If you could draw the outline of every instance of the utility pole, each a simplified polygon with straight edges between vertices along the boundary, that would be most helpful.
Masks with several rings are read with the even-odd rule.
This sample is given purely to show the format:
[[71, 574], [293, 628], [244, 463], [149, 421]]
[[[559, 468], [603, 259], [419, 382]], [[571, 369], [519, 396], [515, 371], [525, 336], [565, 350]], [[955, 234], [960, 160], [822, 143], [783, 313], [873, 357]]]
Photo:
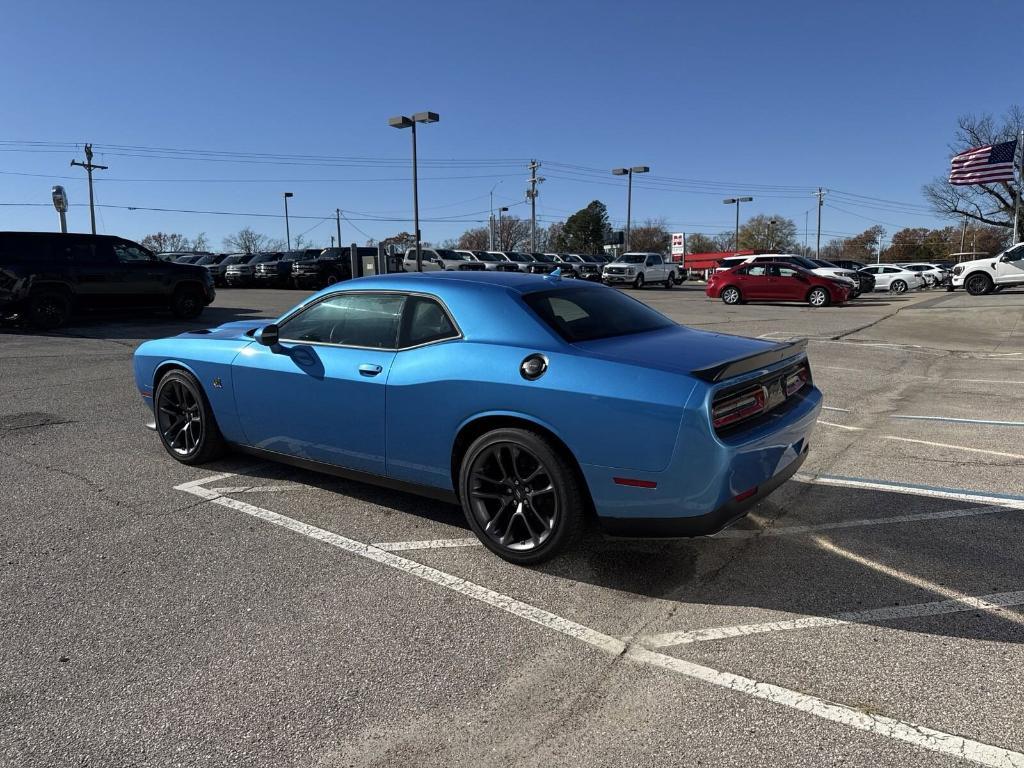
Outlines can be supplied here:
[[530, 183], [531, 187], [526, 193], [527, 198], [531, 200], [531, 252], [537, 252], [536, 237], [536, 210], [537, 184], [543, 182], [545, 178], [536, 176], [536, 171], [542, 165], [535, 160], [532, 160], [528, 167], [531, 172]]
[[96, 234], [95, 210], [94, 203], [93, 180], [93, 170], [107, 170], [107, 166], [93, 164], [93, 151], [91, 143], [86, 143], [84, 148], [86, 159], [85, 163], [75, 160], [71, 160], [71, 166], [79, 166], [86, 169], [88, 178], [89, 200], [91, 227], [92, 235]]
[[966, 212], [964, 215], [961, 235], [960, 252], [962, 253], [964, 252], [968, 218]]
[[805, 254], [808, 247], [808, 229], [809, 211], [805, 211], [805, 227], [804, 248]]
[[340, 208], [336, 208], [336, 216], [337, 238], [338, 246], [340, 247], [342, 242], [341, 237], [341, 231], [340, 222], [341, 218], [340, 213]]
[[821, 213], [823, 205], [823, 200], [825, 192], [822, 188], [819, 187], [817, 193], [818, 202], [817, 211], [817, 230], [816, 253], [816, 258], [820, 258], [821, 223]]
[[1021, 213], [1021, 200], [1024, 184], [1024, 129], [1022, 129], [1018, 137], [1018, 151], [1020, 154], [1020, 160], [1018, 168], [1017, 191], [1014, 199], [1013, 224], [1013, 244], [1020, 242], [1019, 237]]

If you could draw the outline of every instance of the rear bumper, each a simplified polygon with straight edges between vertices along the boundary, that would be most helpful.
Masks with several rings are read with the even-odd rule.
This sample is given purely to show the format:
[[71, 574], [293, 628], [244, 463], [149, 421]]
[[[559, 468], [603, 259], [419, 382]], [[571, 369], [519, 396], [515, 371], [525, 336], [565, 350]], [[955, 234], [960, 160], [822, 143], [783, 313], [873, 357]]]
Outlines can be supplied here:
[[677, 518], [647, 517], [599, 517], [601, 528], [606, 535], [616, 537], [647, 538], [684, 538], [711, 535], [726, 528], [746, 515], [747, 511], [773, 492], [796, 473], [805, 461], [809, 450], [809, 445], [805, 443], [802, 453], [786, 467], [757, 488], [756, 493], [739, 501], [734, 500], [727, 502], [711, 512], [703, 515]]

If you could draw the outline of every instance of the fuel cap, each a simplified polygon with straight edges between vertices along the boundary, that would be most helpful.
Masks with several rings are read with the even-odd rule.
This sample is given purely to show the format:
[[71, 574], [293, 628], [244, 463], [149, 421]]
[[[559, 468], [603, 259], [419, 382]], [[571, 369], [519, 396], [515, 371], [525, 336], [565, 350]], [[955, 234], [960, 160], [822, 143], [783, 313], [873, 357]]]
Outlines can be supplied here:
[[529, 381], [535, 380], [541, 377], [546, 371], [548, 367], [548, 363], [547, 358], [540, 354], [531, 354], [524, 359], [520, 366], [520, 373], [523, 378]]

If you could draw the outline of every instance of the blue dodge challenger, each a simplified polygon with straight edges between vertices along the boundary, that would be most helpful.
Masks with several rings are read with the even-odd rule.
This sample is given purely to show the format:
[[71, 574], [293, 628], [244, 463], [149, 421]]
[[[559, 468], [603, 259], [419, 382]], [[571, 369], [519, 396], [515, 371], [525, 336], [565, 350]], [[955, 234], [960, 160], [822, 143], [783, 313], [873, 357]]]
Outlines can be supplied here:
[[482, 271], [390, 275], [353, 280], [324, 288], [271, 324], [242, 321], [143, 343], [134, 354], [135, 379], [165, 450], [178, 461], [192, 465], [214, 460], [229, 447], [277, 461], [461, 503], [471, 529], [495, 554], [520, 565], [542, 562], [572, 543], [592, 513], [607, 533], [618, 536], [670, 537], [712, 534], [730, 524], [796, 472], [807, 455], [809, 437], [821, 405], [802, 342], [784, 344], [688, 329], [613, 288], [558, 277]]

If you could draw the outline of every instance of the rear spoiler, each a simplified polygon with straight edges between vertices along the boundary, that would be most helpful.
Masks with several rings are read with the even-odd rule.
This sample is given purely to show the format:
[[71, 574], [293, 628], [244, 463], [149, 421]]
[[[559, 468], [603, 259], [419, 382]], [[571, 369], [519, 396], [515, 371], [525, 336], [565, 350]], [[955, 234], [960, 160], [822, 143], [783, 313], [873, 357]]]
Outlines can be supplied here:
[[807, 339], [799, 339], [759, 353], [729, 361], [718, 363], [708, 367], [691, 371], [692, 375], [705, 381], [715, 383], [761, 368], [781, 362], [789, 358], [794, 358], [806, 352]]

